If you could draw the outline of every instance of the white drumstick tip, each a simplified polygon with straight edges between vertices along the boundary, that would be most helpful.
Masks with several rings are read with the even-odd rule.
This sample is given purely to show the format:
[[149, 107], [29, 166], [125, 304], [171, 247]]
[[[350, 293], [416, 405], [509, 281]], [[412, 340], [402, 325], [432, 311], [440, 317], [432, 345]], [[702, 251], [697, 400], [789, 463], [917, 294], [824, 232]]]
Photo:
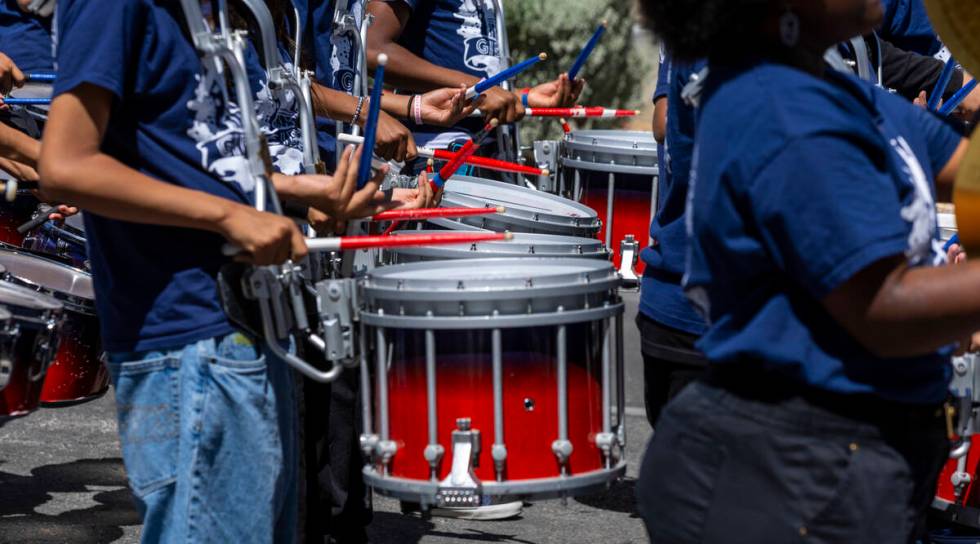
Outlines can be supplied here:
[[377, 58], [377, 60], [378, 64], [385, 67], [388, 61], [388, 57], [385, 53], [380, 53]]
[[13, 202], [16, 198], [18, 184], [16, 180], [8, 180], [5, 184], [5, 198], [7, 202]]
[[541, 52], [538, 56], [539, 60], [542, 61], [546, 61], [548, 57], [547, 53], [543, 52]]
[[511, 232], [507, 231], [504, 234], [504, 238], [502, 238], [506, 241], [509, 241], [513, 239], [513, 235]]
[[548, 169], [542, 169], [542, 171], [541, 175], [546, 176], [550, 176], [551, 174], [550, 170]]
[[498, 124], [500, 123], [498, 119], [494, 118], [488, 123], [492, 126], [491, 127], [495, 128], [500, 125]]
[[497, 208], [496, 206], [496, 211], [498, 214], [502, 214], [506, 212], [506, 208], [503, 206], [498, 206]]

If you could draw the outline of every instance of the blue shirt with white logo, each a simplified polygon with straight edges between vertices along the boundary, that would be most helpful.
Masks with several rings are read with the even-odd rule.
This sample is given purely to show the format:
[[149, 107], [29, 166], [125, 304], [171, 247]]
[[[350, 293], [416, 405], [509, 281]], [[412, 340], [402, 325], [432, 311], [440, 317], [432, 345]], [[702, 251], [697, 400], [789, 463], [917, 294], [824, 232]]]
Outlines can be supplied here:
[[666, 80], [668, 99], [666, 141], [660, 156], [661, 171], [658, 192], [658, 210], [649, 227], [653, 245], [642, 250], [641, 257], [646, 265], [641, 287], [640, 311], [658, 323], [692, 334], [702, 334], [705, 329], [704, 321], [684, 294], [681, 283], [683, 277], [687, 243], [684, 217], [695, 135], [695, 108], [683, 101], [682, 92], [694, 76], [706, 66], [706, 62], [687, 63], [674, 61], [670, 63]]
[[[226, 87], [225, 74], [202, 64], [184, 29], [184, 16], [178, 3], [147, 0], [61, 0], [58, 9], [58, 77], [54, 91], [57, 96], [87, 83], [111, 92], [115, 100], [101, 150], [151, 178], [247, 204], [251, 202], [254, 184], [243, 156], [243, 134], [239, 107], [230, 100], [235, 90]], [[221, 255], [222, 237], [213, 233], [190, 229], [130, 223], [86, 213], [86, 227], [98, 309], [107, 352], [129, 352], [172, 348], [232, 331], [217, 297], [216, 274], [227, 259]]]
[[709, 329], [697, 345], [713, 364], [755, 364], [815, 388], [845, 394], [871, 394], [902, 403], [934, 403], [943, 401], [951, 374], [948, 352], [898, 360], [877, 358], [862, 347], [823, 308], [820, 300], [870, 265], [886, 257], [904, 256], [912, 266], [932, 266], [945, 261], [937, 233], [933, 184], [936, 173], [944, 167], [961, 141], [960, 136], [932, 114], [853, 77], [827, 70], [825, 81], [786, 66], [759, 61], [738, 67], [713, 66], [701, 103], [688, 215], [690, 239], [685, 285], [693, 301], [710, 317]]
[[51, 18], [42, 18], [22, 12], [15, 0], [0, 0], [0, 51], [10, 57], [23, 72], [44, 71], [52, 71], [54, 63], [52, 37]]

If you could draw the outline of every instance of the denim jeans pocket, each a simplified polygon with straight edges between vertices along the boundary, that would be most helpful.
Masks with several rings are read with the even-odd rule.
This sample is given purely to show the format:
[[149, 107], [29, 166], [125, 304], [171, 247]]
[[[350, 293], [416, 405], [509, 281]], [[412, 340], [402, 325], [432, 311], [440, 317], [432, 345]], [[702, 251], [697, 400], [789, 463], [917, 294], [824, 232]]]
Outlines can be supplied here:
[[131, 488], [136, 496], [141, 498], [151, 492], [174, 481], [176, 477], [180, 422], [179, 405], [180, 395], [179, 356], [156, 353], [142, 359], [120, 361], [116, 356], [109, 364], [115, 388], [119, 432], [124, 461]]
[[266, 358], [252, 340], [240, 333], [235, 332], [215, 339], [215, 351], [207, 356], [208, 362], [223, 369], [243, 374], [262, 373], [266, 370]]

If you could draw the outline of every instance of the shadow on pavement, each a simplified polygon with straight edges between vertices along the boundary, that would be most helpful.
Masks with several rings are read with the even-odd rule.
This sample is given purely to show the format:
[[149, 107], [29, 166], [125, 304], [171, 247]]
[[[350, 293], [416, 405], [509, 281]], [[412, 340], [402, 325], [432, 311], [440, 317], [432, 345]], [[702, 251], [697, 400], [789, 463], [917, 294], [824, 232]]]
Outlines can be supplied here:
[[[469, 527], [456, 529], [450, 532], [437, 530], [435, 524], [416, 515], [409, 515], [387, 512], [375, 512], [372, 524], [367, 528], [371, 542], [390, 544], [414, 544], [420, 542], [423, 537], [434, 538], [447, 538], [454, 542], [535, 544], [531, 541], [519, 538], [517, 534], [495, 532], [475, 529]], [[491, 525], [495, 522], [482, 522], [485, 527]]]
[[577, 502], [597, 509], [629, 514], [633, 517], [638, 517], [636, 506], [635, 492], [636, 478], [624, 478], [613, 483], [609, 489], [598, 493], [578, 497], [573, 500]]
[[[22, 476], [0, 471], [0, 544], [57, 542], [62, 543], [109, 543], [123, 536], [123, 526], [139, 525], [141, 521], [128, 488], [122, 461], [118, 458], [76, 460], [69, 463], [47, 465], [33, 469], [30, 476]], [[49, 511], [63, 507], [63, 511], [55, 513], [40, 513], [38, 509]]]

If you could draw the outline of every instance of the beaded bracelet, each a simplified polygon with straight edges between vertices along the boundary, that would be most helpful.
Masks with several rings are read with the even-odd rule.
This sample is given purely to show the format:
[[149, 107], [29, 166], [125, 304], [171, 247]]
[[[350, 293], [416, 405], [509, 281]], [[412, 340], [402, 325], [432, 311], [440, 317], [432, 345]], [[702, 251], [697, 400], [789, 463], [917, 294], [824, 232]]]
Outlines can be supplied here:
[[367, 98], [363, 96], [358, 98], [358, 102], [354, 113], [350, 123], [352, 125], [357, 125], [365, 102]]

